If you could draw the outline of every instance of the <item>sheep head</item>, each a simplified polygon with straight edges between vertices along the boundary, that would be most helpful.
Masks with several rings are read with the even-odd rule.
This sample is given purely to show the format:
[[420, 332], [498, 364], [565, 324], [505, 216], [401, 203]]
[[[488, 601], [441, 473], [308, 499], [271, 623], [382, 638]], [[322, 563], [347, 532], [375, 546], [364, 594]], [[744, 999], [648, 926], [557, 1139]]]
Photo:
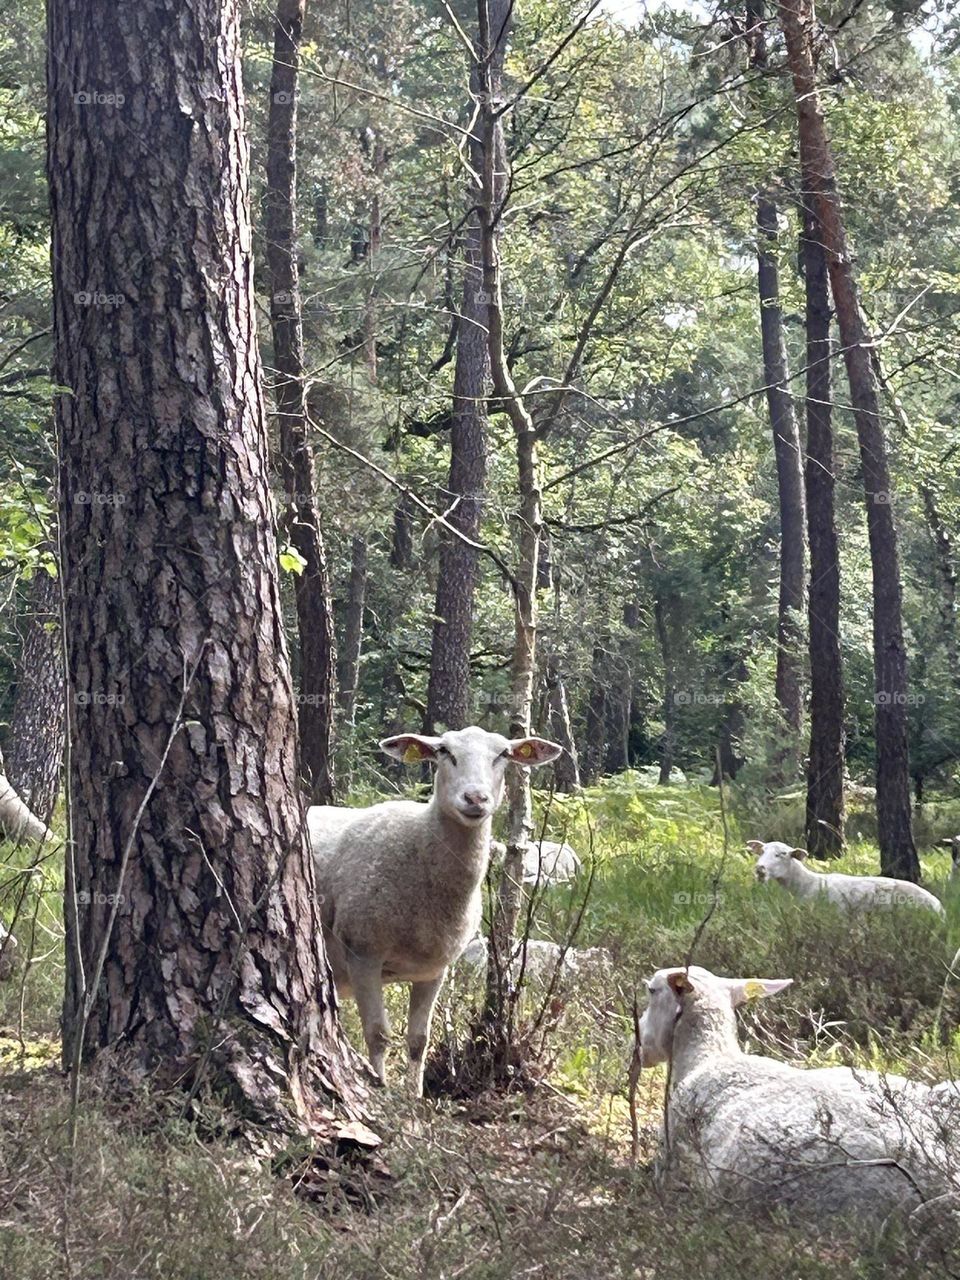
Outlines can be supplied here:
[[510, 740], [475, 726], [437, 736], [403, 734], [382, 740], [380, 746], [388, 755], [408, 763], [429, 763], [436, 766], [433, 802], [442, 814], [466, 826], [479, 825], [489, 820], [503, 802], [505, 771], [511, 763], [524, 767], [533, 767], [549, 763], [562, 753], [562, 746], [537, 737]]

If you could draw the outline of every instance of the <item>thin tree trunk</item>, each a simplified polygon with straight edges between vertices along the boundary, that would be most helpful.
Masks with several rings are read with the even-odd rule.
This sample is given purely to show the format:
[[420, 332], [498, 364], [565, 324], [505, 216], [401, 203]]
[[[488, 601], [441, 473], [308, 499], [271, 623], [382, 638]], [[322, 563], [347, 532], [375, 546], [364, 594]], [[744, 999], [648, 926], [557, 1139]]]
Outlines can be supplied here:
[[31, 583], [9, 731], [5, 755], [8, 781], [27, 806], [46, 825], [50, 821], [59, 791], [64, 745], [64, 685], [61, 643], [60, 580], [40, 567], [35, 572]]
[[298, 71], [305, 0], [279, 0], [276, 14], [268, 128], [267, 177], [264, 205], [276, 386], [276, 406], [279, 423], [280, 465], [285, 490], [284, 536], [302, 557], [303, 567], [294, 579], [300, 653], [299, 695], [300, 766], [314, 803], [332, 803], [334, 785], [331, 749], [334, 689], [335, 651], [330, 583], [315, 492], [315, 469], [305, 410], [302, 318], [296, 234], [296, 148]]
[[957, 631], [957, 583], [956, 550], [953, 535], [944, 520], [937, 501], [936, 493], [928, 483], [922, 483], [920, 490], [928, 527], [933, 544], [941, 588], [939, 606], [943, 629], [943, 642], [946, 653], [951, 682], [955, 691], [960, 691], [960, 650]]
[[585, 719], [583, 771], [587, 783], [594, 783], [601, 774], [604, 756], [604, 740], [607, 718], [607, 694], [606, 641], [601, 637], [594, 642], [592, 654], [590, 684]]
[[363, 537], [357, 536], [352, 539], [351, 566], [344, 616], [343, 640], [341, 645], [338, 681], [338, 695], [344, 723], [348, 728], [354, 725], [356, 710], [356, 698], [359, 680], [363, 626], [363, 618], [367, 581], [367, 543]]
[[564, 754], [553, 764], [556, 789], [561, 792], [572, 793], [579, 791], [581, 786], [577, 748], [573, 737], [566, 691], [558, 654], [550, 653], [547, 660], [545, 677], [546, 693], [545, 701], [547, 730], [552, 740], [564, 746]]
[[[828, 273], [820, 226], [808, 195], [802, 202], [802, 256], [805, 288], [807, 453], [805, 477], [810, 558], [809, 616], [810, 696], [810, 739], [807, 777], [805, 843], [813, 857], [836, 857], [844, 847], [844, 696], [840, 630], [840, 558], [835, 512], [835, 479], [831, 403], [831, 320]], [[810, 191], [810, 182], [804, 179], [805, 192]]]
[[[51, 192], [55, 383], [71, 389], [57, 399], [71, 774], [70, 839], [66, 864], [65, 1061], [93, 1060], [111, 1084], [210, 1091], [235, 1105], [244, 1118], [280, 1130], [331, 1133], [331, 1102], [354, 1108], [361, 1097], [356, 1060], [339, 1030], [298, 786], [295, 703], [282, 623], [260, 362], [256, 337], [237, 5], [234, 0], [181, 0], [175, 5], [119, 6], [112, 0], [52, 0], [48, 7], [48, 170]], [[78, 103], [76, 86], [123, 95], [123, 106]]]
[[[799, 431], [792, 398], [788, 390], [789, 376], [777, 258], [778, 208], [769, 191], [760, 190], [756, 200], [758, 288], [764, 379], [777, 473], [780, 526], [780, 557], [775, 694], [783, 717], [786, 742], [777, 762], [782, 782], [795, 775], [798, 768], [803, 705], [802, 672], [802, 619], [805, 563], [803, 474]], [[765, 0], [746, 0], [748, 57], [753, 70], [766, 71], [768, 61], [764, 30]]]
[[916, 881], [921, 874], [912, 832], [910, 794], [907, 706], [908, 701], [907, 658], [903, 636], [900, 564], [890, 473], [870, 352], [870, 338], [863, 319], [845, 235], [832, 156], [819, 97], [811, 44], [814, 19], [813, 5], [806, 0], [778, 0], [796, 99], [802, 169], [812, 182], [812, 198], [823, 235], [834, 302], [858, 436], [864, 484], [873, 581], [873, 628], [875, 683], [876, 788], [881, 869], [884, 874]]
[[[451, 524], [474, 542], [479, 537], [487, 470], [485, 400], [488, 388], [490, 361], [487, 335], [480, 220], [475, 208], [467, 223], [463, 244], [463, 279], [461, 309], [457, 327], [449, 480], [440, 504]], [[441, 530], [425, 731], [431, 734], [437, 726], [463, 728], [469, 715], [470, 652], [476, 588], [479, 575], [479, 553], [447, 531]], [[475, 137], [470, 142], [471, 173], [468, 177], [467, 199], [476, 204], [476, 193], [472, 174], [483, 169], [483, 142]], [[496, 85], [501, 77], [505, 45], [502, 39], [492, 52], [490, 80]], [[479, 67], [471, 68], [471, 91], [476, 96], [481, 89]]]
[[654, 598], [654, 623], [663, 666], [663, 710], [664, 730], [661, 747], [658, 785], [669, 785], [674, 760], [676, 741], [676, 689], [673, 656], [662, 596], [658, 592]]

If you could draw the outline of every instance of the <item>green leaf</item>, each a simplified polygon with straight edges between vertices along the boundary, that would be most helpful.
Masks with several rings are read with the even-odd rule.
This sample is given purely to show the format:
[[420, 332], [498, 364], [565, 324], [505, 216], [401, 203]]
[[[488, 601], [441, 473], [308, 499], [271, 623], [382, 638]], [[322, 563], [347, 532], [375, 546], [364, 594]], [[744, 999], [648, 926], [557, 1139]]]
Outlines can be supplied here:
[[281, 568], [284, 572], [291, 572], [301, 576], [306, 566], [307, 562], [297, 550], [289, 544], [280, 551], [279, 560]]

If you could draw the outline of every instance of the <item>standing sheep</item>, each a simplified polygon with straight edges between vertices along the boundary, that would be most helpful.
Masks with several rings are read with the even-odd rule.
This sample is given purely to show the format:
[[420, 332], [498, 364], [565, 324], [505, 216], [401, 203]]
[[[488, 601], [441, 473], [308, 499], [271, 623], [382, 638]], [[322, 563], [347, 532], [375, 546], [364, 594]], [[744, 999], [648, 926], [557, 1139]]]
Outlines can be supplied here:
[[639, 1024], [642, 1067], [670, 1062], [669, 1087], [658, 1176], [672, 1185], [691, 1186], [753, 1209], [788, 1208], [813, 1219], [834, 1213], [876, 1220], [898, 1210], [910, 1211], [929, 1198], [957, 1192], [957, 1150], [947, 1150], [948, 1136], [927, 1086], [899, 1077], [841, 1067], [806, 1069], [742, 1051], [737, 1040], [735, 1008], [752, 998], [776, 994], [793, 980], [725, 978], [693, 965], [659, 970], [647, 984], [650, 1000]]
[[492, 818], [503, 799], [505, 771], [510, 764], [535, 767], [557, 759], [563, 748], [539, 738], [511, 740], [476, 726], [434, 737], [406, 733], [381, 741], [381, 750], [407, 763], [437, 765], [430, 802], [391, 801], [356, 810], [319, 806], [308, 809], [308, 828], [315, 861], [325, 941], [339, 996], [356, 998], [371, 1065], [382, 1081], [390, 1028], [381, 995], [385, 982], [411, 982], [407, 1037], [411, 1089], [421, 1096], [424, 1058], [435, 1003], [447, 969], [477, 932], [481, 916], [481, 886], [488, 864]]
[[806, 851], [781, 842], [749, 841], [746, 846], [758, 859], [755, 870], [757, 880], [762, 883], [771, 879], [801, 899], [807, 899], [823, 894], [830, 900], [848, 908], [899, 905], [910, 905], [927, 909], [944, 917], [945, 912], [941, 903], [933, 894], [912, 882], [878, 876], [857, 876], [838, 873], [818, 873], [806, 867], [802, 861], [807, 855]]

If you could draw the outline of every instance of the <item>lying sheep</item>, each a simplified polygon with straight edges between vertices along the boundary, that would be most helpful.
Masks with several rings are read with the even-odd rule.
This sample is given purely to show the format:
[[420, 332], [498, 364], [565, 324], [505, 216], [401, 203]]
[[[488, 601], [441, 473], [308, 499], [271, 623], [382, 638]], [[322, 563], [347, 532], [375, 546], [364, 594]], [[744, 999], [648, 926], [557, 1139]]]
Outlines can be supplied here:
[[[523, 939], [516, 942], [510, 964], [511, 977], [516, 981], [522, 970], [524, 977], [536, 980], [549, 980], [559, 965], [563, 976], [609, 972], [612, 962], [610, 954], [605, 948], [564, 948], [552, 941], [529, 938], [524, 945]], [[484, 937], [478, 935], [467, 945], [459, 960], [481, 974], [486, 972], [489, 956], [488, 944]]]
[[671, 1063], [659, 1180], [692, 1187], [759, 1209], [787, 1208], [814, 1218], [833, 1213], [879, 1219], [898, 1209], [912, 1210], [928, 1197], [953, 1192], [959, 1152], [946, 1149], [947, 1127], [938, 1121], [927, 1086], [896, 1077], [838, 1067], [806, 1069], [742, 1051], [737, 1040], [735, 1009], [749, 999], [781, 992], [793, 980], [725, 978], [697, 966], [660, 969], [647, 984], [650, 1000], [639, 1024], [642, 1067]]
[[910, 905], [924, 908], [944, 916], [944, 907], [934, 895], [920, 886], [907, 881], [878, 876], [857, 876], [838, 873], [820, 873], [807, 868], [802, 861], [807, 855], [806, 851], [781, 842], [749, 841], [746, 847], [758, 857], [755, 871], [758, 882], [774, 881], [801, 899], [808, 899], [823, 894], [830, 900], [848, 908], [899, 905]]
[[407, 763], [429, 762], [437, 766], [430, 802], [392, 801], [354, 810], [318, 806], [309, 808], [307, 816], [327, 951], [339, 996], [356, 998], [371, 1064], [382, 1081], [390, 1029], [382, 998], [382, 985], [387, 982], [411, 982], [407, 1037], [411, 1087], [418, 1097], [422, 1092], [423, 1066], [434, 1006], [448, 966], [458, 957], [478, 929], [481, 915], [481, 888], [488, 864], [492, 816], [502, 802], [506, 767], [542, 765], [558, 757], [563, 748], [538, 738], [513, 740], [473, 727], [433, 737], [405, 733], [380, 742], [381, 750]]
[[[581, 859], [570, 844], [541, 840], [529, 842], [525, 851], [523, 861], [523, 883], [545, 886], [567, 883], [578, 875], [582, 867]], [[491, 845], [491, 857], [504, 858], [507, 848], [502, 842], [494, 841]]]

